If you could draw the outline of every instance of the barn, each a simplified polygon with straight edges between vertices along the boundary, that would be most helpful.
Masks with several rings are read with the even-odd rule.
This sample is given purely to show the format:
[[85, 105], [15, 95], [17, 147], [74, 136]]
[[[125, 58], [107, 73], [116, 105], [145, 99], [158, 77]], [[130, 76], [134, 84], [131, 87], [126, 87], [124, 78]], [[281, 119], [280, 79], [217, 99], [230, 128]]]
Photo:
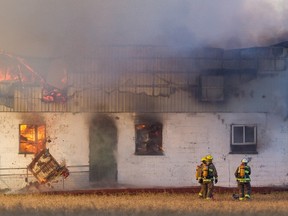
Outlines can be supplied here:
[[93, 55], [76, 57], [66, 56], [55, 58], [31, 58], [0, 52], [0, 190], [20, 190], [36, 180], [27, 168], [31, 162], [43, 149], [47, 149], [60, 164], [64, 164], [69, 170], [69, 177], [64, 179], [60, 177], [51, 183], [50, 188], [57, 190], [70, 190], [103, 187], [187, 187], [199, 185], [195, 179], [195, 169], [201, 158], [208, 154], [212, 154], [219, 176], [218, 186], [235, 187], [234, 171], [243, 157], [249, 158], [252, 171], [252, 186], [288, 186], [288, 169], [285, 165], [288, 154], [288, 91], [287, 87], [288, 75], [287, 64], [288, 50], [285, 42], [277, 45], [228, 50], [213, 48], [200, 48], [153, 46], [99, 46]]

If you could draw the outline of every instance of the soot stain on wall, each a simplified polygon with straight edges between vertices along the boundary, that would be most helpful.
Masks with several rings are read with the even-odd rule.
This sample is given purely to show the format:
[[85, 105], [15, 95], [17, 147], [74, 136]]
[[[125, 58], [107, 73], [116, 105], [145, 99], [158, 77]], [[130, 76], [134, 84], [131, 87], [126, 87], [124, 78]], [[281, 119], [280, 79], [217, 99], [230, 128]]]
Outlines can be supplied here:
[[90, 122], [89, 133], [89, 166], [90, 170], [89, 179], [92, 182], [101, 182], [106, 184], [109, 183], [117, 181], [117, 163], [115, 155], [115, 152], [117, 148], [117, 142], [118, 132], [113, 118], [105, 114], [100, 114], [93, 117]]

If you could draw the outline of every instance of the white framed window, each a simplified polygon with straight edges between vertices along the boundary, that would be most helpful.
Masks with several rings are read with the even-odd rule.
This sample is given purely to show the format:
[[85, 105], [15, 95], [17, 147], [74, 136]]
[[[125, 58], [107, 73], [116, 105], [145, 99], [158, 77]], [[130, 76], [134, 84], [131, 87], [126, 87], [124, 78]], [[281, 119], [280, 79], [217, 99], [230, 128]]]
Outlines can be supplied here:
[[253, 154], [257, 153], [257, 125], [253, 124], [235, 124], [231, 125], [231, 152], [229, 153], [249, 154], [249, 153]]
[[243, 145], [256, 144], [257, 140], [257, 130], [256, 125], [232, 125], [232, 145]]

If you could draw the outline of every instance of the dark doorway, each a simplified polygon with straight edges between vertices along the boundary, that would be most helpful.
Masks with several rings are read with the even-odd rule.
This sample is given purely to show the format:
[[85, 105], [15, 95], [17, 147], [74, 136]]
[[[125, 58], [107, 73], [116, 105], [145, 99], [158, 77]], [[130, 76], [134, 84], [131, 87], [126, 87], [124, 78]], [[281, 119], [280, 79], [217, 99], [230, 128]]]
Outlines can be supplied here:
[[117, 129], [114, 120], [110, 117], [106, 115], [98, 115], [92, 119], [90, 126], [89, 133], [89, 165], [90, 171], [89, 178], [90, 182], [101, 183], [106, 185], [112, 183], [116, 183], [117, 179], [117, 163], [115, 155], [116, 150], [117, 146]]

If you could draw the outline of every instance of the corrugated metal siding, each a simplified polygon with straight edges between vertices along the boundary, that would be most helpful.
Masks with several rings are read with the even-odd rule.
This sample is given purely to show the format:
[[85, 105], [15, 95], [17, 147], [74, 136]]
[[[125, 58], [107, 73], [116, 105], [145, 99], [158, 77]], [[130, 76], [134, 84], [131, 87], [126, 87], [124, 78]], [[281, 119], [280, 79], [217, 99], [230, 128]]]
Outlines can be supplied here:
[[[229, 100], [222, 103], [204, 103], [199, 102], [199, 77], [203, 72], [212, 71], [238, 70], [255, 71], [259, 70], [257, 65], [261, 65], [261, 70], [268, 71], [281, 71], [286, 70], [286, 59], [287, 54], [286, 50], [282, 50], [278, 56], [271, 56], [274, 50], [260, 50], [251, 54], [246, 50], [229, 51], [225, 52], [219, 49], [202, 49], [194, 51], [188, 49], [184, 50], [179, 50], [166, 47], [100, 47], [95, 53], [93, 57], [80, 58], [72, 61], [67, 60], [68, 68], [68, 98], [67, 102], [61, 103], [46, 103], [41, 100], [42, 94], [42, 86], [24, 85], [14, 86], [14, 93], [11, 89], [11, 85], [0, 85], [0, 91], [5, 92], [5, 96], [12, 95], [9, 98], [5, 97], [0, 97], [0, 111], [35, 112], [200, 112], [233, 111], [234, 106], [228, 106]], [[254, 64], [241, 64], [245, 60], [251, 60]], [[267, 57], [273, 59], [273, 64], [267, 64]], [[265, 110], [260, 104], [255, 110]], [[271, 85], [277, 86], [277, 79], [274, 84], [271, 80]]]
[[1, 83], [0, 84], [0, 111], [12, 111], [13, 109], [14, 101], [13, 96], [14, 92], [13, 83], [12, 84], [3, 82]]
[[18, 112], [64, 112], [68, 111], [66, 103], [48, 103], [42, 102], [42, 87], [38, 86], [18, 86], [15, 88], [14, 95], [14, 107], [13, 111]]

